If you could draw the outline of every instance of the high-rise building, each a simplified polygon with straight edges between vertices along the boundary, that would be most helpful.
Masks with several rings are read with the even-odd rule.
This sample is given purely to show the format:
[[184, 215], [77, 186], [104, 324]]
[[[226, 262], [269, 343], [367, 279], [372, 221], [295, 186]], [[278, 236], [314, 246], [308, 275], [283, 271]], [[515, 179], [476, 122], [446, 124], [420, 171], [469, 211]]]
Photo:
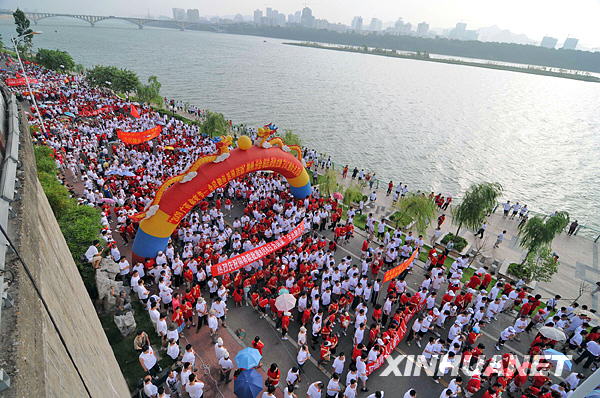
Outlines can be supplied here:
[[478, 36], [478, 32], [475, 30], [466, 30], [467, 24], [465, 23], [457, 23], [454, 29], [451, 30], [448, 36], [450, 39], [463, 40], [477, 40]]
[[266, 17], [268, 18], [272, 18], [273, 16], [273, 12], [272, 8], [268, 7], [266, 9]]
[[429, 31], [429, 24], [426, 23], [426, 22], [422, 22], [417, 25], [417, 34], [421, 36], [426, 36]]
[[362, 30], [363, 18], [360, 16], [355, 16], [352, 21], [352, 23], [351, 25], [353, 30], [358, 31]]
[[558, 39], [552, 37], [546, 36], [544, 36], [540, 44], [540, 46], [553, 49], [555, 48], [558, 42]]
[[262, 22], [263, 12], [260, 10], [258, 9], [254, 11], [253, 18], [253, 22], [256, 24], [261, 24]]
[[578, 42], [578, 39], [574, 38], [567, 38], [564, 43], [562, 47], [562, 49], [573, 50], [575, 50], [577, 46]]
[[377, 18], [372, 18], [369, 26], [369, 30], [374, 31], [381, 31], [383, 26], [383, 24], [381, 20]]
[[186, 19], [186, 12], [184, 9], [178, 8], [172, 8], [173, 15], [173, 19], [180, 21]]
[[300, 24], [301, 22], [301, 18], [302, 12], [299, 10], [294, 13], [294, 23]]
[[307, 27], [314, 27], [315, 22], [315, 18], [312, 14], [312, 10], [309, 7], [305, 7], [302, 11], [301, 18], [301, 25]]
[[199, 21], [200, 18], [199, 11], [198, 9], [188, 9], [186, 14], [187, 18], [188, 21], [195, 22]]

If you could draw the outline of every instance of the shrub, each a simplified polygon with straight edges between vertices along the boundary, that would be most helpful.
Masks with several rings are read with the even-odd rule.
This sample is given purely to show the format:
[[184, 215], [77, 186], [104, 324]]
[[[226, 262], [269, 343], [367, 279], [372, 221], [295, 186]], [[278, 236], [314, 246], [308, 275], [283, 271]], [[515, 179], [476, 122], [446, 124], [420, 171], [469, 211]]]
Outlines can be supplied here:
[[347, 205], [360, 202], [360, 200], [364, 199], [364, 196], [361, 189], [358, 185], [354, 184], [352, 184], [345, 190], [344, 194], [343, 203]]
[[52, 156], [52, 151], [49, 147], [36, 146], [34, 150], [38, 169], [38, 177], [74, 260], [79, 270], [88, 292], [92, 298], [97, 296], [94, 271], [88, 263], [80, 260], [91, 243], [98, 238], [101, 227], [99, 210], [92, 207], [79, 205], [71, 196], [67, 188], [57, 179], [58, 170]]
[[462, 252], [467, 245], [469, 243], [463, 237], [454, 235], [455, 234], [449, 233], [444, 236], [444, 237], [441, 242], [442, 244], [447, 245], [451, 240], [454, 244], [454, 249], [458, 252]]
[[527, 280], [528, 275], [526, 270], [521, 264], [515, 263], [511, 263], [508, 267], [507, 272], [511, 275], [515, 277], [520, 279]]

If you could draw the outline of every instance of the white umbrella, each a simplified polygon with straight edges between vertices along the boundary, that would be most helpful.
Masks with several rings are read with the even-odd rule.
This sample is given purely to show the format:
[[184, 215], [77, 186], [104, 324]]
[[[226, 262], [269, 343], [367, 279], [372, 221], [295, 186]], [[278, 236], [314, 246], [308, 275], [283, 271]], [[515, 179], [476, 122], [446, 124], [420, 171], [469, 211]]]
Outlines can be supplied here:
[[543, 327], [539, 329], [539, 333], [545, 337], [556, 341], [565, 341], [568, 339], [567, 338], [565, 334], [561, 329], [553, 327]]
[[278, 296], [275, 302], [275, 304], [276, 308], [280, 311], [289, 311], [295, 307], [296, 303], [296, 298], [292, 295], [288, 293], [281, 294], [283, 295]]
[[582, 315], [587, 317], [591, 319], [592, 320], [596, 320], [596, 322], [599, 318], [597, 313], [594, 313], [588, 310], [578, 309], [574, 312], [578, 315]]

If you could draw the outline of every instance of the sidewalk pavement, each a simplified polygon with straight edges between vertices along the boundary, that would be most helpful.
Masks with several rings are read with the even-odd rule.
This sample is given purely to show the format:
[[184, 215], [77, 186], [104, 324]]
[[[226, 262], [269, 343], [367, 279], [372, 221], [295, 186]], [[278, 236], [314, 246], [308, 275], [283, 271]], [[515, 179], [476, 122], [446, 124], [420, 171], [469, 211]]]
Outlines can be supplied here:
[[[564, 232], [555, 238], [552, 244], [553, 251], [560, 256], [560, 267], [550, 282], [537, 282], [534, 289], [534, 293], [539, 293], [546, 299], [558, 294], [562, 296], [564, 300], [576, 301], [581, 305], [585, 304], [592, 308], [600, 311], [600, 294], [591, 295], [592, 291], [596, 289], [596, 282], [600, 281], [600, 265], [599, 261], [600, 245], [591, 239], [581, 236], [569, 236]], [[512, 220], [504, 216], [500, 206], [487, 219], [488, 226], [482, 241], [474, 235], [475, 231], [462, 228], [459, 234], [468, 241], [468, 248], [482, 246], [481, 255], [485, 260], [485, 264], [490, 265], [495, 261], [502, 264], [498, 270], [505, 270], [511, 262], [520, 263], [525, 255], [525, 251], [519, 246], [518, 231], [517, 227], [519, 222], [518, 217]], [[369, 190], [368, 184], [362, 190], [367, 195], [374, 190], [377, 192], [377, 200], [367, 209], [366, 214], [372, 212], [376, 220], [389, 216], [395, 211], [392, 199], [394, 195], [386, 196], [386, 187]], [[447, 218], [441, 227], [442, 237], [450, 232], [455, 233], [457, 228], [452, 222], [451, 206], [448, 210], [438, 211], [437, 215], [444, 213]], [[437, 224], [435, 219], [427, 230], [426, 242], [430, 242]], [[497, 237], [503, 230], [507, 231], [504, 241], [497, 249], [493, 247]], [[345, 187], [358, 181], [352, 180], [350, 174], [346, 179], [338, 178], [338, 182]], [[321, 174], [324, 169], [318, 169]], [[580, 289], [584, 290], [580, 296]]]

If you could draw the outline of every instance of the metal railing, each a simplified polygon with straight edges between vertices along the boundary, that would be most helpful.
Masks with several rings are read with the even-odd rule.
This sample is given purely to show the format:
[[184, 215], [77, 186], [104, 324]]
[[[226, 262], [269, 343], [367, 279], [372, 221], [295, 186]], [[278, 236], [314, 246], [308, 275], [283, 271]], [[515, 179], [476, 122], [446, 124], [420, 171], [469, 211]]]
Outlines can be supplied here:
[[[19, 166], [19, 144], [20, 136], [17, 101], [14, 94], [10, 94], [2, 88], [0, 95], [0, 111], [3, 115], [0, 119], [7, 124], [2, 127], [2, 131], [6, 131], [6, 144], [4, 156], [2, 161], [0, 181], [0, 225], [5, 231], [9, 230], [8, 222], [9, 217], [12, 213], [11, 203], [17, 198], [16, 187], [17, 189], [17, 170]], [[0, 236], [0, 296], [1, 300], [0, 311], [0, 320], [2, 315], [2, 308], [12, 306], [12, 299], [6, 290], [8, 286], [4, 276], [7, 271], [5, 262], [8, 246], [8, 242], [2, 233]], [[0, 369], [0, 392], [5, 390], [10, 387], [10, 379], [7, 373]]]

